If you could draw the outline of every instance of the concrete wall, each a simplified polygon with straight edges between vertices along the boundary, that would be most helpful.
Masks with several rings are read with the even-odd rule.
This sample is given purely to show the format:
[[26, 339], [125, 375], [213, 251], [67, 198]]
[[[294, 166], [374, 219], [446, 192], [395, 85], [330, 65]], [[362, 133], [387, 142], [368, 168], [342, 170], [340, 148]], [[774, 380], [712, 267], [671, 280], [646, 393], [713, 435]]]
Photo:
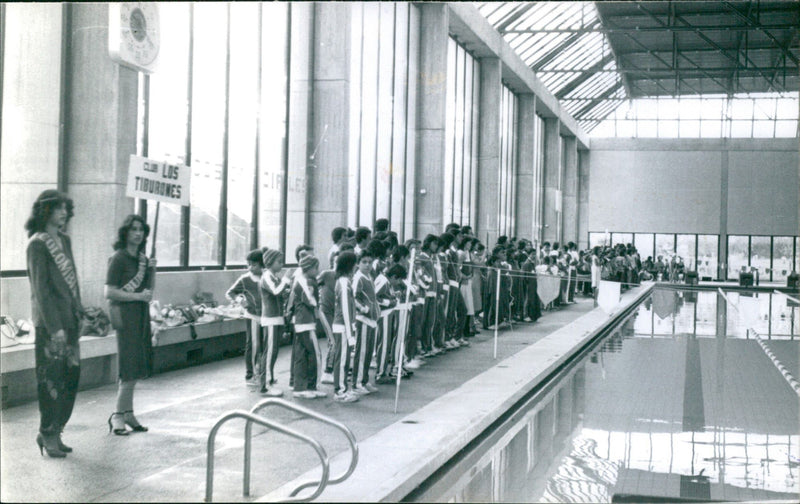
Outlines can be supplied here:
[[588, 174], [588, 223], [586, 231], [603, 231], [681, 233], [798, 235], [798, 175], [800, 164], [797, 139], [596, 139], [591, 142]]

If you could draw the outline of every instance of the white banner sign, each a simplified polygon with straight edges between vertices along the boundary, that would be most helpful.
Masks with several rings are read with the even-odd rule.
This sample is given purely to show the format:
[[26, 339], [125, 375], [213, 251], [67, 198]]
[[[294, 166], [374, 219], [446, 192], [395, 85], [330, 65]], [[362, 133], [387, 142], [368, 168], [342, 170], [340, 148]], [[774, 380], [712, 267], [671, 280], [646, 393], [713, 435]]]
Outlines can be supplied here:
[[175, 203], [184, 206], [190, 205], [190, 170], [188, 166], [149, 159], [131, 154], [130, 158], [128, 179], [126, 196], [170, 203]]

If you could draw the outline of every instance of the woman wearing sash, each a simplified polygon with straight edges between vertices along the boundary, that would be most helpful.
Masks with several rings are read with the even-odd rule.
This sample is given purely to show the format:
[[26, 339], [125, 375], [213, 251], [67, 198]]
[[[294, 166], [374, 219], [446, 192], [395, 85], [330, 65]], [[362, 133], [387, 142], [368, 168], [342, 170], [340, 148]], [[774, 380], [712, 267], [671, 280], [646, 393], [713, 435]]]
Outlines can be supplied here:
[[133, 394], [136, 381], [149, 375], [151, 366], [151, 336], [149, 310], [149, 303], [152, 298], [156, 260], [147, 258], [144, 251], [150, 228], [141, 216], [133, 214], [127, 217], [118, 231], [118, 239], [113, 247], [116, 252], [110, 257], [105, 288], [105, 297], [109, 300], [111, 321], [116, 331], [118, 352], [119, 385], [115, 411], [108, 419], [109, 430], [118, 435], [128, 435], [127, 425], [135, 432], [145, 432], [149, 429], [140, 424], [133, 413]]
[[73, 449], [61, 442], [61, 434], [72, 413], [80, 376], [79, 335], [79, 320], [82, 309], [78, 284], [69, 236], [60, 231], [73, 215], [73, 201], [58, 190], [46, 190], [40, 194], [33, 206], [31, 215], [25, 226], [30, 239], [27, 248], [27, 271], [31, 287], [32, 320], [36, 329], [35, 346], [35, 362], [40, 420], [39, 432], [36, 441], [41, 453], [44, 449], [50, 457], [63, 458]]

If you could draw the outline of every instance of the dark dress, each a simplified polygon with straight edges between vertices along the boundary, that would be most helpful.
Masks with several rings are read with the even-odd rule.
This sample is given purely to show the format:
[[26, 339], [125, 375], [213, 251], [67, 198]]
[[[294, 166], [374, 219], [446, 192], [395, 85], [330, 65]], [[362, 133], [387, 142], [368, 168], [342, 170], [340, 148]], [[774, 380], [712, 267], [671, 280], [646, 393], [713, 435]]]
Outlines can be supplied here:
[[[72, 294], [69, 287], [44, 241], [34, 238], [29, 241], [27, 249], [27, 269], [31, 287], [31, 302], [33, 323], [36, 329], [35, 342], [35, 358], [38, 400], [40, 413], [40, 432], [44, 434], [57, 434], [61, 432], [71, 416], [75, 401], [80, 378], [79, 313], [82, 309], [79, 291], [76, 286], [76, 295]], [[61, 246], [54, 241], [53, 245], [59, 249], [59, 254], [65, 255], [74, 274], [74, 263], [69, 236], [60, 232]], [[65, 356], [54, 353], [52, 338], [59, 330], [64, 330], [67, 342]]]
[[[141, 301], [124, 302], [116, 301], [110, 301], [110, 310], [118, 309], [120, 314], [121, 326], [115, 327], [117, 335], [119, 378], [123, 381], [129, 381], [148, 377], [151, 371], [152, 355], [152, 348], [149, 309], [149, 303]], [[139, 259], [132, 256], [125, 250], [117, 250], [109, 260], [106, 285], [118, 288], [125, 286], [131, 279], [135, 277], [139, 269]], [[144, 279], [133, 292], [140, 292], [150, 285], [151, 268], [146, 268]]]

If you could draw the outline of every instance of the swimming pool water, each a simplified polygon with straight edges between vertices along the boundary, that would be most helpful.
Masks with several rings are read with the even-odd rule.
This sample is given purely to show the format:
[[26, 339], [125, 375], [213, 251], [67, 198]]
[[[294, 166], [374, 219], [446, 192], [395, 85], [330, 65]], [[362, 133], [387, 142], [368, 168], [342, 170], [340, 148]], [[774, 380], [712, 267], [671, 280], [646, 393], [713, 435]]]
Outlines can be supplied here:
[[[555, 385], [494, 433], [491, 446], [479, 446], [419, 499], [455, 502], [576, 502], [647, 501], [655, 498], [759, 501], [776, 500], [798, 501], [798, 472], [800, 464], [800, 401], [785, 375], [798, 377], [798, 307], [781, 295], [727, 293], [729, 302], [715, 291], [685, 291], [657, 288], [586, 357], [568, 369]], [[772, 354], [772, 359], [747, 327], [754, 328]]]

